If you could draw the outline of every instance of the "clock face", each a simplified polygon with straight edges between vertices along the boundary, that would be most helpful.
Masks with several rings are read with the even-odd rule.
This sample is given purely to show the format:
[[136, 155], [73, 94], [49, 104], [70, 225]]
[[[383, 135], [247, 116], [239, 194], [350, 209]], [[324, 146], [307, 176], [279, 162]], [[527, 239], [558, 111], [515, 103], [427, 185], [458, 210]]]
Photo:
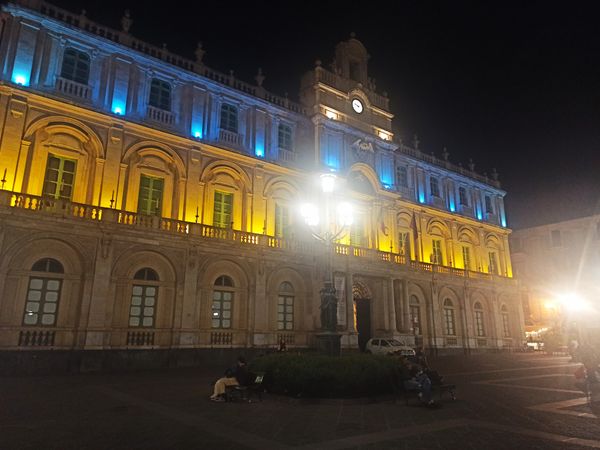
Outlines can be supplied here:
[[363, 109], [363, 105], [361, 101], [358, 99], [353, 99], [351, 104], [354, 111], [359, 114], [362, 113]]

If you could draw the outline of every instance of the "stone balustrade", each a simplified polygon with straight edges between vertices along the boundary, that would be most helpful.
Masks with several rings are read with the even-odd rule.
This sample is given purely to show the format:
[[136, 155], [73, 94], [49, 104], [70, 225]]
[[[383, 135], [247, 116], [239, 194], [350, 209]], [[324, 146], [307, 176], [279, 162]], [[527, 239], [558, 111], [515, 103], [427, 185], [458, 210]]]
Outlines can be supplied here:
[[[313, 241], [280, 238], [266, 235], [190, 222], [133, 212], [77, 203], [65, 200], [0, 190], [0, 209], [5, 208], [28, 211], [34, 214], [46, 214], [51, 217], [71, 218], [75, 220], [92, 221], [143, 230], [149, 230], [202, 239], [214, 239], [235, 242], [241, 245], [257, 246], [303, 254], [313, 254], [322, 252], [325, 247]], [[508, 279], [503, 276], [471, 271], [407, 259], [405, 255], [338, 243], [333, 243], [334, 258], [358, 258], [378, 263], [386, 263], [404, 266], [408, 269], [445, 275], [489, 280], [493, 278]]]

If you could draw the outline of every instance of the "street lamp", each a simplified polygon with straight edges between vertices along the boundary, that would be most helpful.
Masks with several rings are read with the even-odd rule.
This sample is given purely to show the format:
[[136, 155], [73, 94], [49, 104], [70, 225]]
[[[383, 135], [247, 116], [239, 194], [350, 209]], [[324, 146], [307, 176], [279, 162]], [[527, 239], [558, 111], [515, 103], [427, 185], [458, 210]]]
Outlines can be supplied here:
[[[318, 348], [330, 355], [340, 355], [340, 336], [337, 332], [337, 300], [333, 274], [333, 264], [334, 244], [343, 234], [347, 228], [352, 225], [353, 217], [353, 209], [351, 204], [347, 202], [340, 202], [334, 205], [333, 194], [335, 190], [337, 178], [334, 174], [328, 173], [320, 176], [323, 203], [319, 202], [323, 207], [322, 211], [317, 205], [310, 203], [303, 204], [300, 209], [300, 213], [305, 222], [310, 228], [312, 236], [318, 241], [325, 244], [327, 263], [324, 285], [320, 292], [321, 302], [321, 324], [322, 332], [317, 335]], [[323, 224], [320, 217], [324, 218]]]

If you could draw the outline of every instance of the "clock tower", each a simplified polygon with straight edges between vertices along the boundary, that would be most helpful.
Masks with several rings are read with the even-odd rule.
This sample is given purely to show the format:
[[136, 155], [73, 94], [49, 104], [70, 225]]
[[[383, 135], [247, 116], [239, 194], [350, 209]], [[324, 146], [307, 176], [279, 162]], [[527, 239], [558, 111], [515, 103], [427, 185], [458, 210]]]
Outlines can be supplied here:
[[379, 155], [379, 151], [390, 154], [394, 148], [391, 123], [393, 116], [389, 110], [389, 100], [386, 94], [377, 94], [374, 80], [368, 76], [368, 65], [369, 55], [365, 47], [352, 33], [349, 39], [338, 44], [335, 49], [335, 58], [326, 69], [318, 59], [313, 70], [305, 74], [302, 79], [300, 97], [314, 125], [315, 147], [314, 162], [319, 170], [327, 169], [344, 173], [356, 162], [367, 163], [378, 173], [383, 159], [389, 160], [390, 156]]

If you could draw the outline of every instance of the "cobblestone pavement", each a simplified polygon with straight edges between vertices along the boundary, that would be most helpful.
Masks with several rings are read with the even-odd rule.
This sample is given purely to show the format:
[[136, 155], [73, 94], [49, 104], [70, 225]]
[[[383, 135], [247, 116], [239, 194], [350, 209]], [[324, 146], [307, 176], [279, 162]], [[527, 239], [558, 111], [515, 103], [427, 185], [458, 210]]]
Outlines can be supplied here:
[[439, 409], [422, 408], [413, 400], [408, 405], [391, 397], [344, 400], [306, 400], [267, 396], [259, 403], [215, 403], [208, 401], [211, 380], [223, 373], [221, 369], [178, 369], [118, 374], [97, 374], [0, 378], [0, 449], [54, 449], [59, 450], [124, 449], [374, 449], [570, 449], [600, 448], [600, 421], [586, 407], [582, 393], [575, 388], [573, 373], [576, 367], [568, 358], [525, 354], [437, 358], [432, 365], [442, 373], [447, 381], [458, 384], [458, 401], [445, 400]]

